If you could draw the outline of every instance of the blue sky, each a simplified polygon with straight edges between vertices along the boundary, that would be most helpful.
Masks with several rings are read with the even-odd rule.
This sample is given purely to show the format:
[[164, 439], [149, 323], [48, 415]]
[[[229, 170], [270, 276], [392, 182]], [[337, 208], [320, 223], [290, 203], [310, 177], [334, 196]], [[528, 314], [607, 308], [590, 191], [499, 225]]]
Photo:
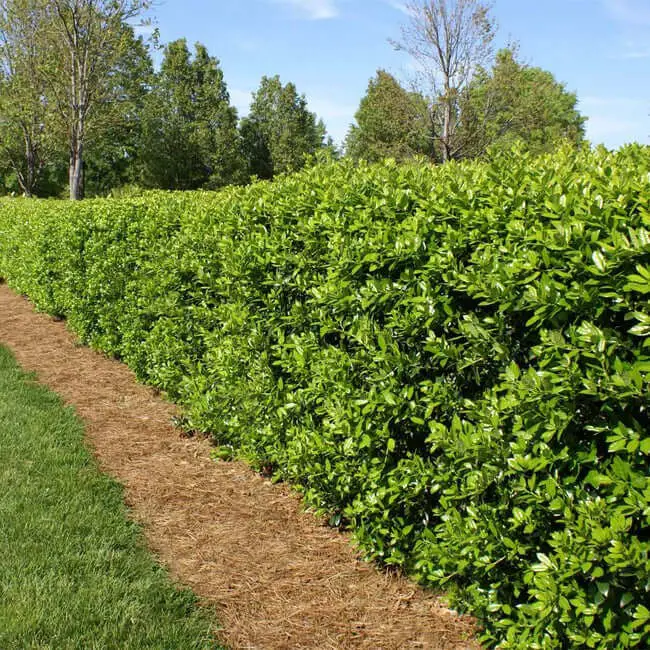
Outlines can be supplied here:
[[[163, 43], [185, 36], [190, 44], [200, 40], [221, 61], [232, 102], [243, 116], [262, 76], [279, 74], [283, 82], [292, 81], [306, 96], [310, 109], [324, 119], [329, 132], [338, 142], [343, 140], [369, 80], [382, 67], [406, 82], [413, 76], [413, 64], [405, 54], [394, 51], [387, 39], [400, 37], [400, 28], [407, 18], [401, 0], [159, 0], [153, 12]], [[499, 24], [496, 47], [517, 40], [524, 62], [549, 70], [579, 97], [579, 109], [588, 117], [587, 136], [593, 142], [615, 147], [629, 141], [650, 142], [650, 0], [495, 0], [493, 13]]]

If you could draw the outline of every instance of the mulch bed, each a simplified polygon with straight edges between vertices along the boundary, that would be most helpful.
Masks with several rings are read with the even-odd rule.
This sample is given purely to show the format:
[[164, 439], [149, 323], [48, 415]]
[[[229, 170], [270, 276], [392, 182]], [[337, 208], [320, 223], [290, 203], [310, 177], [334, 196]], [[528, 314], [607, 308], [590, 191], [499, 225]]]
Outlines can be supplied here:
[[388, 574], [360, 560], [349, 539], [302, 509], [300, 500], [287, 486], [274, 484], [239, 462], [213, 462], [207, 440], [182, 438], [171, 423], [175, 408], [136, 381], [128, 367], [78, 344], [62, 323], [35, 312], [29, 302], [4, 285], [0, 286], [0, 342], [10, 348], [21, 365], [73, 406], [86, 424], [87, 438], [102, 469], [123, 483], [133, 518], [143, 525], [149, 546], [178, 581], [192, 588], [205, 604], [214, 608], [222, 627], [219, 640], [233, 649], [365, 648], [386, 650], [411, 648], [446, 649], [475, 649], [473, 622], [446, 609], [439, 599], [400, 576]]

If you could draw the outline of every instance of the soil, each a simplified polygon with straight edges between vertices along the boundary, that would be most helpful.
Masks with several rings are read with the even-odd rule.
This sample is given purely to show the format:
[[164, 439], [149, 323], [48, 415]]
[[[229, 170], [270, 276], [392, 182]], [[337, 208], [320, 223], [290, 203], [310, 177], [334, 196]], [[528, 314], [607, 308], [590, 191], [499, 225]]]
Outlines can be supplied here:
[[143, 525], [148, 545], [177, 581], [192, 588], [203, 602], [214, 609], [221, 626], [217, 639], [232, 649], [341, 649], [354, 648], [396, 650], [414, 648], [467, 650], [479, 647], [473, 640], [474, 622], [447, 609], [438, 597], [398, 575], [387, 573], [361, 560], [349, 538], [303, 509], [299, 497], [284, 485], [274, 484], [242, 463], [211, 460], [209, 441], [182, 437], [172, 423], [176, 408], [136, 381], [132, 372], [124, 365], [79, 344], [63, 323], [35, 311], [27, 300], [0, 285], [0, 342], [10, 348], [20, 364], [72, 405], [85, 422], [88, 442], [102, 469], [124, 484], [125, 498], [134, 519]]

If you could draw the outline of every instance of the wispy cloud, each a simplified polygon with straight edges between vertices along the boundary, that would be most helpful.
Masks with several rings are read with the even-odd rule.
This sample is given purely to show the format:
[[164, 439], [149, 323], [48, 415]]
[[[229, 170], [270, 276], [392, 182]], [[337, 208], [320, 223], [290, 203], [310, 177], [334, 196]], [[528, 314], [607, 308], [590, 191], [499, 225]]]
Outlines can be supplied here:
[[632, 59], [643, 59], [650, 58], [650, 48], [645, 49], [635, 49], [622, 52], [618, 58], [631, 60]]
[[358, 104], [349, 103], [346, 98], [338, 97], [335, 89], [321, 88], [311, 88], [311, 92], [307, 92], [308, 109], [313, 112], [324, 121], [329, 135], [333, 137], [334, 141], [340, 144], [344, 141], [350, 125], [354, 120], [354, 115], [358, 108]]
[[646, 42], [639, 42], [635, 40], [628, 40], [624, 42], [620, 51], [615, 58], [622, 59], [641, 59], [650, 58], [650, 45]]
[[616, 147], [630, 141], [648, 142], [648, 134], [650, 134], [650, 121], [647, 116], [648, 110], [647, 102], [641, 99], [629, 97], [611, 97], [585, 96], [579, 99], [579, 110], [588, 117], [587, 128], [587, 138], [596, 144], [604, 141], [609, 146]]
[[635, 98], [625, 97], [603, 97], [589, 95], [579, 98], [581, 108], [586, 107], [590, 109], [606, 109], [614, 111], [627, 110], [634, 110], [646, 107], [647, 103], [643, 100]]
[[[600, 116], [589, 117], [587, 125], [587, 134], [589, 139], [596, 144], [604, 142], [616, 142], [615, 146], [640, 140], [638, 134], [648, 127], [643, 122], [634, 120], [622, 120], [616, 117]], [[648, 141], [644, 137], [641, 141]]]
[[650, 58], [650, 47], [648, 43], [650, 39], [650, 0], [598, 0], [601, 6], [612, 25], [612, 31], [614, 38], [610, 45], [612, 49], [609, 58], [617, 60], [636, 60]]
[[290, 6], [302, 16], [310, 20], [319, 20], [335, 18], [340, 14], [335, 0], [273, 0], [274, 2]]
[[399, 0], [384, 0], [386, 4], [394, 9], [403, 13], [407, 15], [411, 15], [409, 9], [406, 3]]
[[646, 0], [602, 0], [604, 7], [613, 19], [628, 26], [637, 27], [643, 26], [650, 27], [650, 3]]

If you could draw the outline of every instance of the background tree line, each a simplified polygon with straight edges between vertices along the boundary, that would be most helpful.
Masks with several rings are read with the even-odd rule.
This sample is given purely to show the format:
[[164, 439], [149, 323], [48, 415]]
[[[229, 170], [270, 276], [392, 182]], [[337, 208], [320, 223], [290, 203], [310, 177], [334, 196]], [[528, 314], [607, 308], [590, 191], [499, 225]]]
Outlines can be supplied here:
[[[108, 193], [126, 185], [168, 189], [211, 189], [297, 170], [321, 150], [339, 155], [324, 126], [292, 83], [283, 84], [279, 77], [263, 77], [253, 96], [249, 114], [241, 120], [231, 103], [220, 62], [199, 42], [192, 52], [184, 38], [164, 45], [160, 68], [155, 71], [151, 51], [157, 44], [137, 36], [132, 23], [150, 6], [148, 0], [0, 0], [0, 191], [46, 196], [68, 194], [73, 199]], [[419, 154], [437, 162], [485, 155], [491, 148], [508, 147], [518, 141], [535, 151], [546, 151], [563, 139], [578, 144], [584, 139], [584, 119], [576, 109], [577, 99], [546, 71], [521, 63], [515, 47], [492, 54], [492, 44], [496, 28], [488, 5], [478, 0], [413, 0], [409, 5], [410, 19], [394, 46], [409, 53], [420, 65], [420, 76], [408, 89], [383, 69], [371, 79], [344, 144], [345, 154], [357, 159], [378, 160], [387, 156], [402, 160]]]
[[105, 193], [132, 183], [147, 188], [182, 189], [213, 188], [248, 181], [252, 175], [269, 179], [275, 174], [300, 169], [309, 155], [330, 146], [323, 123], [309, 110], [305, 99], [291, 83], [283, 84], [278, 76], [263, 78], [253, 99], [249, 115], [240, 121], [230, 99], [219, 61], [199, 42], [191, 53], [184, 38], [165, 45], [159, 70], [155, 72], [151, 54], [153, 44], [136, 35], [131, 21], [149, 6], [144, 0], [0, 0], [0, 175], [4, 190], [39, 196], [60, 195], [69, 187], [70, 199]]
[[492, 149], [507, 148], [517, 142], [534, 152], [550, 151], [563, 141], [578, 145], [584, 140], [586, 119], [577, 111], [577, 97], [556, 80], [550, 72], [526, 64], [519, 60], [517, 46], [501, 49], [494, 57], [493, 44], [496, 28], [489, 4], [478, 0], [414, 0], [406, 4], [411, 18], [403, 28], [401, 39], [392, 41], [394, 48], [408, 52], [420, 67], [411, 89], [404, 88], [395, 77], [381, 69], [370, 81], [346, 140], [346, 152], [353, 157], [376, 160], [389, 156], [401, 160], [417, 155], [426, 156], [437, 162], [482, 156]]

